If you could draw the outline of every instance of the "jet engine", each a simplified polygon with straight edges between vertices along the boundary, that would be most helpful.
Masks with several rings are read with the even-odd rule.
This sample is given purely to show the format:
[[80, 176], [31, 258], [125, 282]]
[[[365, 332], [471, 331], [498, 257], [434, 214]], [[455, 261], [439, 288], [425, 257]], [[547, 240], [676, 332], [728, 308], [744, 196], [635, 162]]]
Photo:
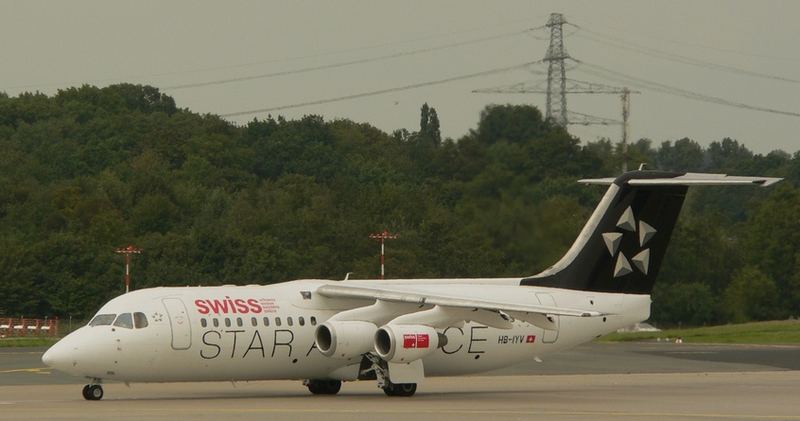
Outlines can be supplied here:
[[374, 335], [374, 349], [381, 358], [389, 362], [398, 363], [408, 363], [426, 356], [434, 352], [437, 348], [445, 346], [447, 342], [447, 337], [436, 332], [434, 328], [422, 325], [397, 325], [389, 324], [378, 329]]
[[359, 356], [370, 351], [373, 346], [374, 336], [378, 326], [370, 322], [356, 321], [327, 321], [316, 328], [315, 335], [316, 346], [324, 356], [342, 359], [347, 359]]

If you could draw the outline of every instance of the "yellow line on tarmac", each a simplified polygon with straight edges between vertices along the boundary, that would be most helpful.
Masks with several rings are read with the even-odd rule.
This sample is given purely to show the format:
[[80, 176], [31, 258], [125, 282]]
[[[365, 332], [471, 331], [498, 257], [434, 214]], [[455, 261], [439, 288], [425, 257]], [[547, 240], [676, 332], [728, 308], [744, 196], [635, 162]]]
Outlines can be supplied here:
[[42, 367], [38, 367], [40, 368], [30, 368], [16, 369], [0, 371], [0, 374], [17, 373], [21, 372], [25, 372], [41, 374], [51, 374], [50, 372], [51, 368]]

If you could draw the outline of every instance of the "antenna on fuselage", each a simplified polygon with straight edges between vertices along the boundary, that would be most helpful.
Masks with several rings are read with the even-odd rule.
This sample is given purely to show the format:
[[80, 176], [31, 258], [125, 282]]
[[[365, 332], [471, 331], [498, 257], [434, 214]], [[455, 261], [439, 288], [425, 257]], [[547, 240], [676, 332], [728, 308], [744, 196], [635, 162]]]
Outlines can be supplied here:
[[349, 280], [349, 276], [354, 272], [347, 272], [346, 275], [343, 280], [345, 281]]

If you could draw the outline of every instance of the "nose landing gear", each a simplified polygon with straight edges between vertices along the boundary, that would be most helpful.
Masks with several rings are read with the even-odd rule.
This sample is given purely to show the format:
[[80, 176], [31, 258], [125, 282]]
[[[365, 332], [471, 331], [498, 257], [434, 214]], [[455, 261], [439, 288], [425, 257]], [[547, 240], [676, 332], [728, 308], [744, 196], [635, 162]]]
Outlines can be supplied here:
[[88, 384], [83, 387], [82, 394], [85, 400], [98, 400], [102, 399], [104, 393], [101, 385], [96, 383]]

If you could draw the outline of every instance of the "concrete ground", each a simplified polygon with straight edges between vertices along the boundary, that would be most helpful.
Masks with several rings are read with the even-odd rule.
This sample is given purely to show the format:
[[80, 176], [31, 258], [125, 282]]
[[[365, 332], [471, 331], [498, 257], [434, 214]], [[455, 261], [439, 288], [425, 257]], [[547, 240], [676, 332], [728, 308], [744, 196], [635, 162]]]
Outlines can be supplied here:
[[533, 362], [493, 372], [479, 377], [427, 378], [413, 398], [388, 398], [371, 382], [346, 383], [338, 396], [312, 396], [297, 382], [280, 381], [232, 383], [105, 384], [105, 398], [98, 402], [84, 401], [79, 392], [84, 381], [45, 369], [39, 360], [43, 349], [0, 349], [0, 419], [80, 419], [93, 418], [134, 419], [266, 419], [350, 420], [379, 418], [383, 420], [432, 419], [442, 420], [491, 419], [593, 420], [602, 419], [800, 419], [800, 406], [797, 402], [797, 392], [800, 388], [800, 347], [652, 343], [648, 344], [589, 344], [547, 359], [541, 363]]

